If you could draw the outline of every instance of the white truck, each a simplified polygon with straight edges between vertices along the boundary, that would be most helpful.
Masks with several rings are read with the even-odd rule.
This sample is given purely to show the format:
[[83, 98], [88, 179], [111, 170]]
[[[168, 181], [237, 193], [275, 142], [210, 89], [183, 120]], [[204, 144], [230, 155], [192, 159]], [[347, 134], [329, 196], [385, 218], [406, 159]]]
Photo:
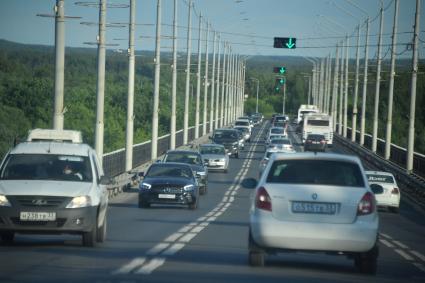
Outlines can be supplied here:
[[315, 105], [302, 104], [298, 110], [297, 123], [297, 124], [301, 122], [305, 114], [314, 113], [319, 113], [319, 110], [317, 106]]
[[333, 122], [332, 117], [327, 114], [317, 113], [312, 113], [304, 115], [303, 123], [302, 138], [304, 144], [306, 139], [309, 134], [320, 134], [324, 135], [328, 146], [331, 146], [333, 143]]

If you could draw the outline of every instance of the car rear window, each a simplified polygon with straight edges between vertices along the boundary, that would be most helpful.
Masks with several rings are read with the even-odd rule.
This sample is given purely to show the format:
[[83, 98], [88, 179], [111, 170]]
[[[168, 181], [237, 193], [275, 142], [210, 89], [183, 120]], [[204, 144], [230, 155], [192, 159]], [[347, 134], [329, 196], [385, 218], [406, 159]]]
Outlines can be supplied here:
[[341, 161], [321, 160], [277, 160], [272, 164], [267, 177], [267, 182], [272, 183], [310, 184], [323, 185], [347, 186], [352, 187], [364, 187], [364, 183], [360, 167], [354, 163]]
[[282, 128], [272, 128], [271, 131], [272, 134], [282, 134], [284, 133], [284, 129]]
[[191, 179], [193, 176], [191, 169], [186, 167], [178, 166], [168, 166], [158, 165], [155, 165], [151, 166], [147, 173], [145, 177], [181, 177]]
[[392, 176], [386, 175], [371, 174], [367, 174], [368, 181], [371, 182], [387, 183], [394, 184], [394, 178]]
[[308, 125], [315, 126], [329, 126], [329, 120], [310, 120], [310, 118], [307, 122]]

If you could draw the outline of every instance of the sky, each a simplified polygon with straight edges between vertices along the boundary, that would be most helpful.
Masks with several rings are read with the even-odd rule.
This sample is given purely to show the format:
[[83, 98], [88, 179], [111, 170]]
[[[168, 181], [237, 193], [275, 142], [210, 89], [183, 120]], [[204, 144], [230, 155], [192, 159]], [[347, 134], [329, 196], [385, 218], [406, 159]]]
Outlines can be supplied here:
[[[369, 59], [376, 58], [379, 27], [379, 0], [193, 0], [194, 6], [192, 17], [192, 52], [196, 54], [198, 45], [199, 14], [203, 17], [201, 29], [202, 39], [206, 39], [207, 21], [210, 25], [209, 42], [209, 51], [213, 50], [213, 32], [220, 36], [221, 42], [226, 41], [231, 45], [234, 53], [244, 55], [268, 55], [325, 57], [330, 54], [334, 56], [336, 43], [343, 39], [345, 35], [350, 35], [349, 54], [354, 59], [357, 44], [356, 27], [361, 21], [360, 55], [363, 59], [365, 32], [364, 22], [367, 15], [371, 18]], [[30, 44], [54, 45], [54, 18], [36, 16], [39, 14], [53, 14], [54, 0], [0, 0], [0, 39]], [[65, 15], [70, 16], [77, 16], [81, 19], [67, 19], [65, 30], [66, 46], [96, 48], [94, 44], [98, 31], [97, 24], [99, 15], [98, 8], [84, 6], [73, 0], [65, 0]], [[157, 7], [157, 0], [136, 0], [136, 50], [154, 50]], [[124, 50], [128, 49], [128, 34], [129, 8], [117, 4], [129, 4], [129, 0], [108, 0], [107, 23], [124, 23], [119, 27], [107, 27], [106, 38], [109, 49]], [[399, 0], [398, 43], [396, 51], [401, 57], [412, 58], [408, 43], [412, 41], [416, 4], [416, 0]], [[161, 0], [162, 30], [161, 51], [171, 51], [174, 0]], [[390, 58], [390, 47], [394, 13], [394, 0], [382, 0], [384, 9], [384, 30], [382, 54], [386, 60]], [[188, 22], [188, 0], [177, 0], [178, 51], [185, 53]], [[273, 37], [297, 37], [297, 49], [273, 48]], [[425, 4], [422, 0], [420, 11], [420, 58], [424, 58], [425, 52]], [[84, 3], [98, 3], [98, 0], [91, 0]], [[202, 41], [202, 52], [205, 52], [205, 42]]]

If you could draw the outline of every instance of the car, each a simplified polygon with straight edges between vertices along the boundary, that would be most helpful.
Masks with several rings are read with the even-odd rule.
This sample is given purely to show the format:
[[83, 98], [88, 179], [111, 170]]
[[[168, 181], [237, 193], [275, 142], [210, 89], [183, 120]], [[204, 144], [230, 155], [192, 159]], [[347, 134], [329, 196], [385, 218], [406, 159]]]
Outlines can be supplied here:
[[370, 186], [374, 186], [373, 185], [382, 187], [382, 193], [375, 193], [376, 198], [378, 206], [387, 207], [391, 211], [395, 213], [399, 213], [399, 209], [401, 194], [399, 187], [393, 174], [389, 172], [375, 171], [366, 171], [366, 175]]
[[260, 162], [259, 169], [259, 177], [261, 177], [262, 173], [267, 165], [268, 162], [270, 158], [273, 153], [286, 153], [290, 154], [292, 153], [296, 153], [296, 151], [292, 149], [276, 148], [268, 148], [265, 153], [263, 158]]
[[199, 151], [191, 150], [170, 150], [165, 153], [162, 159], [158, 160], [161, 162], [176, 162], [189, 164], [194, 172], [196, 178], [197, 178], [199, 186], [199, 190], [201, 195], [206, 194], [208, 189], [208, 171], [207, 167], [203, 161], [202, 157]]
[[209, 171], [214, 170], [220, 170], [226, 173], [227, 173], [229, 162], [229, 157], [223, 145], [215, 144], [202, 144], [199, 146], [199, 150], [201, 154], [205, 164], [207, 164], [208, 168]]
[[244, 141], [249, 142], [251, 141], [251, 132], [249, 127], [241, 126], [237, 126], [233, 128], [241, 132], [243, 136], [244, 140]]
[[279, 127], [271, 127], [266, 138], [266, 144], [269, 144], [272, 137], [273, 136], [279, 135], [280, 136], [287, 136], [287, 134], [285, 130], [285, 128]]
[[327, 144], [325, 136], [321, 134], [308, 134], [304, 144], [304, 151], [319, 151], [323, 152], [326, 151]]
[[27, 140], [16, 145], [5, 157], [0, 168], [0, 235], [3, 242], [12, 243], [16, 233], [41, 234], [75, 234], [82, 235], [82, 245], [92, 247], [104, 241], [106, 237], [108, 194], [106, 186], [110, 184], [110, 180], [104, 173], [94, 149], [82, 142], [82, 132], [67, 130], [34, 129], [29, 132]]
[[168, 205], [172, 204], [183, 205], [187, 205], [190, 210], [198, 208], [199, 196], [199, 185], [191, 166], [189, 164], [172, 162], [167, 162], [165, 163], [153, 163], [149, 168], [145, 175], [142, 171], [143, 179], [139, 186], [138, 201], [139, 208], [149, 208], [153, 204], [164, 204]]
[[268, 146], [269, 148], [280, 149], [284, 149], [294, 151], [292, 143], [290, 139], [286, 138], [272, 138]]
[[367, 183], [367, 179], [361, 162], [358, 157], [341, 154], [302, 152], [291, 154], [283, 154], [277, 153], [272, 155], [254, 191], [250, 211], [248, 242], [249, 255], [248, 253], [249, 264], [253, 266], [264, 266], [265, 255], [284, 252], [319, 252], [335, 255], [343, 255], [354, 259], [354, 264], [361, 272], [374, 274], [377, 269], [377, 261], [379, 252], [378, 239], [379, 220], [374, 193]]
[[[240, 132], [238, 130], [226, 128], [218, 128], [220, 129], [215, 129], [213, 133], [210, 137], [211, 141], [216, 144], [222, 144], [225, 148], [227, 151], [228, 155], [233, 156], [236, 158], [240, 157], [239, 156], [239, 152], [242, 148], [241, 141], [240, 135], [241, 136]], [[243, 141], [243, 136], [242, 139]]]

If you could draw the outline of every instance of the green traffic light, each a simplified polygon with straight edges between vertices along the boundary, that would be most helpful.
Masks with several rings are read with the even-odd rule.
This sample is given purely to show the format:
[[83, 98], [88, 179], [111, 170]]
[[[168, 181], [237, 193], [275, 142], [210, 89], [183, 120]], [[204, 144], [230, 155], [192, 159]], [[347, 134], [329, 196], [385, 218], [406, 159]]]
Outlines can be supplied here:
[[286, 71], [285, 67], [280, 67], [279, 72], [281, 73], [279, 74], [284, 74]]

